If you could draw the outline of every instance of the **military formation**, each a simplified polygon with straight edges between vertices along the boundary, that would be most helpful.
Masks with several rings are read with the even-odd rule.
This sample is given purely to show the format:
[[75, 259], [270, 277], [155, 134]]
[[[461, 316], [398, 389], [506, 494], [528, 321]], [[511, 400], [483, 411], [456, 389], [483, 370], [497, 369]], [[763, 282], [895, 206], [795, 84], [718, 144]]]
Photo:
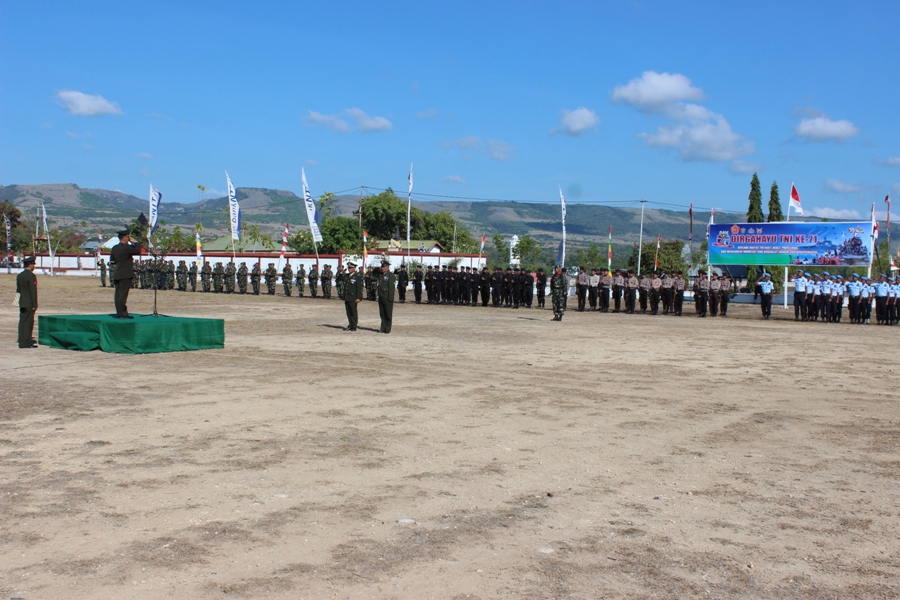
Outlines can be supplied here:
[[[812, 274], [798, 269], [792, 280], [795, 286], [794, 301], [795, 321], [833, 323], [840, 323], [844, 315], [844, 304], [846, 299], [847, 316], [851, 324], [870, 324], [874, 312], [876, 325], [896, 325], [900, 320], [900, 276], [893, 277], [883, 274], [873, 278], [855, 273], [845, 280], [842, 275], [832, 275], [828, 272]], [[763, 280], [770, 279], [766, 273]]]

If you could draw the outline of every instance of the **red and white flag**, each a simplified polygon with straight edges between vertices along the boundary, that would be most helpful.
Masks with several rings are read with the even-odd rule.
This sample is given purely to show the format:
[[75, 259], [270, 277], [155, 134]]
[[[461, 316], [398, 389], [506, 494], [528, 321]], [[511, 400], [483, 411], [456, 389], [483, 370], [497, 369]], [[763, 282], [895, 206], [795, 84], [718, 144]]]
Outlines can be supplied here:
[[486, 235], [486, 234], [482, 236], [482, 237], [479, 255], [483, 254], [485, 246], [487, 240]]
[[871, 213], [872, 228], [872, 239], [877, 240], [879, 236], [879, 229], [875, 214], [875, 203], [873, 202]]
[[796, 213], [797, 214], [802, 216], [803, 214], [800, 197], [798, 192], [796, 188], [792, 182], [791, 193], [789, 203], [789, 208], [793, 208]]
[[289, 235], [289, 225], [290, 224], [286, 223], [284, 232], [283, 237], [281, 253], [280, 257], [282, 260], [285, 258], [285, 254], [287, 246], [287, 243]]
[[654, 271], [657, 271], [659, 267], [659, 256], [661, 240], [661, 235], [658, 234], [656, 252], [654, 266]]
[[363, 268], [365, 269], [367, 265], [367, 260], [368, 254], [367, 247], [368, 239], [368, 235], [366, 231], [363, 231]]

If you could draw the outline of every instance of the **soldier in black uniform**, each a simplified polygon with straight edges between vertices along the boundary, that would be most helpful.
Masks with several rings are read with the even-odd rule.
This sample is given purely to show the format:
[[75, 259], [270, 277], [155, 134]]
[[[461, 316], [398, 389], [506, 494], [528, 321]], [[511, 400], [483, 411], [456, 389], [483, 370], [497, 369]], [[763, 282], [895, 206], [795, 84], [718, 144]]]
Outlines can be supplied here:
[[534, 292], [535, 279], [530, 270], [526, 269], [524, 279], [523, 302], [528, 309], [532, 308]]
[[387, 261], [382, 261], [382, 269], [376, 285], [378, 303], [381, 322], [380, 333], [390, 334], [392, 327], [392, 315], [394, 300], [394, 292], [396, 285], [396, 276], [390, 272], [390, 263]]
[[417, 265], [412, 277], [413, 281], [415, 304], [421, 304], [422, 298], [423, 273], [421, 265]]
[[358, 303], [363, 300], [365, 293], [363, 277], [356, 270], [356, 264], [351, 262], [348, 265], [348, 271], [345, 277], [345, 285], [343, 294], [343, 298], [348, 319], [348, 326], [344, 331], [357, 331], [358, 319]]
[[409, 281], [409, 276], [405, 264], [401, 264], [399, 271], [397, 274], [397, 289], [400, 303], [405, 303], [405, 299], [407, 288]]
[[547, 281], [547, 278], [542, 267], [537, 270], [536, 284], [537, 290], [537, 304], [538, 308], [545, 308], [545, 297], [546, 293], [545, 289]]
[[490, 299], [490, 281], [491, 277], [487, 267], [485, 266], [482, 270], [479, 281], [482, 307], [487, 307]]

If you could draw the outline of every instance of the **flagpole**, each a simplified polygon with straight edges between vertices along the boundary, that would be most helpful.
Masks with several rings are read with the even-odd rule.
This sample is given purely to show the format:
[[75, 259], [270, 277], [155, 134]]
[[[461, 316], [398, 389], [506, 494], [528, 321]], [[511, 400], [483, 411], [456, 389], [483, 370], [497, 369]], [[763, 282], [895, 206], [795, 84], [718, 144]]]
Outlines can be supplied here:
[[638, 259], [636, 269], [636, 274], [640, 274], [641, 270], [642, 246], [643, 224], [645, 199], [642, 198], [641, 203], [641, 218], [640, 225], [639, 244], [639, 248]]
[[[784, 270], [783, 291], [784, 304], [783, 308], [786, 309], [788, 308], [787, 290], [788, 275], [788, 266], [786, 265]], [[793, 200], [794, 183], [792, 180], [791, 190], [789, 199], [788, 208], [786, 219], [787, 222], [790, 222], [790, 216], [791, 204]]]
[[410, 263], [411, 252], [410, 248], [411, 240], [411, 226], [410, 222], [411, 216], [411, 196], [413, 185], [413, 165], [411, 162], [409, 177], [408, 197], [407, 218], [407, 263]]
[[689, 209], [689, 250], [690, 254], [689, 263], [689, 268], [693, 268], [693, 219], [692, 202]]
[[885, 200], [887, 205], [886, 222], [887, 246], [889, 257], [889, 264], [888, 268], [890, 274], [890, 268], [892, 263], [892, 259], [890, 247], [890, 196], [888, 195]]

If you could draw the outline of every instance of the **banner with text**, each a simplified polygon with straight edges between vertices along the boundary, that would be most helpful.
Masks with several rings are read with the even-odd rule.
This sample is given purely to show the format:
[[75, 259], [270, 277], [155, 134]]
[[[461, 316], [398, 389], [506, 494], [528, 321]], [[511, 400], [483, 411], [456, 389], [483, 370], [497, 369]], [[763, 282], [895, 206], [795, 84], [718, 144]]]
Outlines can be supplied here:
[[709, 247], [709, 263], [715, 265], [797, 265], [820, 266], [867, 266], [871, 264], [873, 250], [872, 223], [868, 221], [852, 222], [787, 222], [710, 224]]

